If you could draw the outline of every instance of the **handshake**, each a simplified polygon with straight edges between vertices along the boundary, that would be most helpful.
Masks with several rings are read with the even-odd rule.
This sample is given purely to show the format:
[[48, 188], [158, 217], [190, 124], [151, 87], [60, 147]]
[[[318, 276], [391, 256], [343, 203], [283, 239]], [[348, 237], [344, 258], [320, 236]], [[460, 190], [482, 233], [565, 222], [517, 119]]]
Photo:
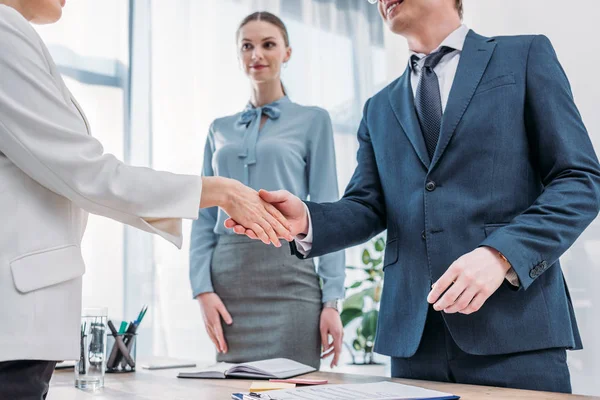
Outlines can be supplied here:
[[280, 239], [291, 242], [296, 235], [308, 233], [308, 215], [304, 204], [299, 198], [284, 190], [272, 192], [262, 190], [258, 192], [235, 180], [219, 177], [203, 177], [203, 187], [200, 208], [220, 206], [230, 217], [225, 223], [226, 227], [238, 234], [244, 234], [253, 239], [260, 240], [266, 244], [271, 243], [277, 247], [281, 246]]

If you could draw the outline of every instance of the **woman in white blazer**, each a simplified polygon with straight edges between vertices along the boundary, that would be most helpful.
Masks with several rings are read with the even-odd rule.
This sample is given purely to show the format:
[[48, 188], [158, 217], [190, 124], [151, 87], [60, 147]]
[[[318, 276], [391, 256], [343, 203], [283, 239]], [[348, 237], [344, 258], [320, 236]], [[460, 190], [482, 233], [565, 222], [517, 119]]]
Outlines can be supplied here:
[[102, 145], [90, 135], [87, 120], [61, 78], [45, 45], [28, 21], [39, 23], [55, 22], [60, 18], [64, 0], [0, 0], [0, 218], [2, 226], [0, 233], [0, 399], [45, 398], [56, 360], [77, 359], [82, 287], [81, 277], [85, 269], [80, 246], [89, 211], [159, 235], [181, 248], [181, 218], [197, 219], [198, 208], [220, 206], [236, 220], [261, 231], [263, 242], [279, 245], [278, 236], [291, 240], [285, 219], [272, 207], [260, 199], [256, 192], [233, 180], [222, 178], [179, 175], [126, 165], [103, 151]]

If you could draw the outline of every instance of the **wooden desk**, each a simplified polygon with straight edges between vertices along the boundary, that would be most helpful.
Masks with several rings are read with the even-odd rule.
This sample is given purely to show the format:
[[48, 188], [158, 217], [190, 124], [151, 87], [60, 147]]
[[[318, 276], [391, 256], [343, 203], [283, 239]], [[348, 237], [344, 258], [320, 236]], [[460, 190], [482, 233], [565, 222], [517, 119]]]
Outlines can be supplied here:
[[[176, 377], [178, 370], [147, 371], [142, 369], [134, 373], [122, 374], [106, 374], [105, 387], [96, 393], [83, 391], [75, 388], [73, 370], [56, 371], [52, 380], [48, 400], [88, 400], [92, 399], [101, 400], [109, 399], [154, 400], [229, 400], [233, 392], [247, 391], [251, 381], [247, 380], [215, 380], [181, 379]], [[600, 399], [600, 397], [590, 397], [487, 387], [394, 379], [370, 376], [318, 372], [305, 376], [314, 379], [328, 379], [330, 383], [362, 383], [377, 382], [385, 380], [408, 384], [460, 395], [462, 400], [518, 400], [523, 399], [556, 400], [579, 399]]]

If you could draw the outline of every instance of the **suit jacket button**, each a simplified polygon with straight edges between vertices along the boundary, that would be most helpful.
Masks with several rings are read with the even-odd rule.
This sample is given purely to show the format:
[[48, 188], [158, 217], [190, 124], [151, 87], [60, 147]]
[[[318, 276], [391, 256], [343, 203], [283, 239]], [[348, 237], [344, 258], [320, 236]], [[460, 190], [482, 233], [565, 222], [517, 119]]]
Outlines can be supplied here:
[[426, 240], [426, 235], [425, 231], [422, 231], [421, 234], [421, 238], [424, 240]]
[[436, 183], [432, 181], [428, 181], [425, 186], [426, 190], [430, 192], [433, 192], [436, 188]]
[[534, 269], [532, 269], [529, 274], [530, 278], [534, 279], [538, 277], [536, 270]]

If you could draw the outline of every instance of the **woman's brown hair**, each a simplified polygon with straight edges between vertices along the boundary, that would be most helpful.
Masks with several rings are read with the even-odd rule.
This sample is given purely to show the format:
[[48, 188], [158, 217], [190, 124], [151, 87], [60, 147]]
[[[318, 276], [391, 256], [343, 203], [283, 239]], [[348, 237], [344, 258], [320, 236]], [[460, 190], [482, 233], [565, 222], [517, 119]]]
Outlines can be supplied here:
[[239, 39], [239, 35], [241, 30], [244, 26], [250, 22], [255, 21], [264, 21], [272, 24], [280, 30], [284, 40], [285, 46], [289, 48], [289, 37], [287, 29], [285, 25], [281, 19], [275, 15], [269, 12], [263, 11], [253, 13], [244, 18], [244, 19], [240, 24], [236, 33], [236, 39]]

